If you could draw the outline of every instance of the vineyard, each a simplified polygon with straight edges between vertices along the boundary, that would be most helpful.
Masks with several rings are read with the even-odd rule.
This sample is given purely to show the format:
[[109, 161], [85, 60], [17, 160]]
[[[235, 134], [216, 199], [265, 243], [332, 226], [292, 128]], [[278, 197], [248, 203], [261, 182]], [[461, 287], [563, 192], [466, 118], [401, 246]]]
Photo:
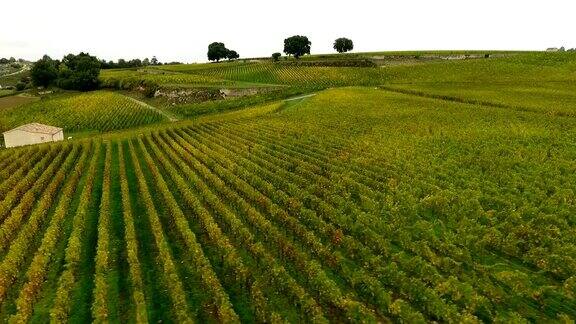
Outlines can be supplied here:
[[322, 88], [338, 86], [370, 86], [387, 84], [413, 84], [430, 85], [435, 84], [500, 83], [515, 83], [522, 82], [536, 84], [543, 81], [554, 82], [573, 82], [576, 78], [576, 54], [569, 52], [555, 55], [549, 55], [545, 53], [533, 54], [520, 54], [508, 57], [493, 59], [477, 59], [434, 62], [423, 64], [392, 66], [386, 66], [375, 68], [306, 66], [296, 66], [282, 63], [262, 62], [178, 65], [157, 67], [157, 70], [165, 71], [182, 75], [186, 74], [242, 82], [289, 85], [303, 87]]
[[67, 132], [90, 131], [108, 131], [122, 129], [165, 121], [167, 119], [161, 113], [147, 108], [119, 94], [105, 91], [100, 91], [91, 93], [70, 95], [62, 95], [37, 101], [17, 107], [0, 110], [0, 131], [4, 131], [9, 129], [32, 121], [62, 127]]
[[[480, 322], [542, 322], [567, 321], [576, 317], [576, 241], [575, 222], [576, 162], [576, 123], [571, 118], [540, 111], [526, 111], [442, 100], [372, 88], [343, 88], [324, 91], [313, 97], [212, 116], [169, 127], [144, 129], [86, 140], [0, 151], [0, 318], [12, 322], [177, 322]], [[107, 96], [100, 93], [85, 96]]]
[[384, 87], [389, 90], [415, 95], [462, 102], [476, 103], [498, 107], [525, 111], [542, 112], [555, 115], [576, 116], [576, 85], [572, 82], [566, 82], [543, 81], [539, 82], [489, 83], [469, 83], [411, 84], [395, 85]]
[[198, 86], [203, 85], [220, 86], [233, 85], [234, 82], [226, 80], [215, 78], [208, 76], [179, 73], [169, 71], [155, 70], [152, 69], [148, 70], [103, 70], [100, 79], [104, 87], [120, 89], [129, 89], [143, 82], [154, 82], [163, 85], [189, 85]]
[[284, 64], [266, 63], [233, 63], [220, 66], [201, 68], [193, 66], [188, 70], [181, 66], [169, 67], [163, 67], [161, 68], [179, 72], [190, 75], [201, 75], [212, 78], [246, 82], [270, 84], [297, 85], [301, 87], [321, 87], [355, 85], [376, 85], [381, 84], [384, 80], [384, 76], [383, 69], [373, 68], [339, 67], [327, 67], [293, 66]]
[[[44, 97], [6, 97], [6, 107], [0, 110], [0, 131], [33, 121], [63, 127], [67, 133], [119, 131], [86, 139], [0, 151], [0, 319], [10, 322], [239, 322], [568, 322], [576, 317], [576, 199], [575, 61], [574, 53], [551, 55], [532, 53], [499, 58], [376, 67], [310, 66], [301, 63], [260, 61], [163, 66], [134, 70], [105, 70], [100, 77], [103, 87], [129, 91], [152, 82], [165, 91], [199, 88], [230, 89], [261, 88], [252, 95], [200, 102], [171, 104], [125, 92], [58, 93]], [[185, 120], [170, 125], [172, 115]]]

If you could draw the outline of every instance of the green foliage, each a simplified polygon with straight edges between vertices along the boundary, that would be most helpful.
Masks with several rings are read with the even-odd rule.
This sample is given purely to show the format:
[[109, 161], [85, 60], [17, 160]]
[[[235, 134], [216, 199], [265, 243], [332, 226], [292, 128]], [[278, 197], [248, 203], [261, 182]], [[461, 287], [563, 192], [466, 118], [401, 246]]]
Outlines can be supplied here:
[[295, 35], [285, 39], [284, 42], [284, 52], [289, 55], [293, 55], [296, 59], [306, 54], [310, 54], [311, 47], [311, 43], [306, 36]]
[[42, 86], [46, 87], [52, 84], [56, 79], [58, 75], [57, 63], [48, 56], [44, 54], [43, 58], [38, 61], [32, 66], [31, 73], [31, 77], [34, 85], [38, 86]]
[[106, 146], [106, 152], [105, 165], [103, 177], [103, 186], [99, 209], [98, 227], [96, 252], [95, 259], [94, 282], [95, 284], [93, 294], [92, 316], [95, 322], [102, 323], [107, 321], [109, 317], [108, 294], [108, 277], [111, 271], [110, 249], [111, 206], [110, 197], [111, 176], [110, 172], [111, 164], [111, 146], [108, 142]]
[[[349, 59], [341, 59], [319, 60], [313, 60], [309, 59], [305, 60], [293, 60], [282, 62], [283, 65], [297, 66], [318, 67], [370, 67], [374, 68], [378, 66], [373, 60], [367, 59], [363, 59], [351, 58]], [[355, 72], [359, 74], [363, 71], [359, 70]]]
[[100, 71], [100, 62], [97, 58], [86, 53], [81, 53], [77, 55], [70, 54], [64, 57], [59, 67], [59, 74], [56, 83], [59, 87], [65, 89], [85, 91], [97, 89], [99, 84], [98, 82], [98, 78]]
[[[151, 83], [161, 86], [176, 86], [180, 87], [193, 86], [223, 86], [235, 84], [234, 82], [215, 78], [203, 75], [150, 69], [136, 70], [103, 70], [100, 76], [100, 87], [121, 90], [136, 90], [146, 84]], [[235, 63], [225, 63], [228, 64], [237, 64]]]
[[19, 91], [23, 91], [27, 86], [28, 85], [24, 82], [21, 81], [16, 84], [16, 90]]
[[126, 61], [128, 60], [123, 59], [119, 59], [117, 62], [101, 60], [101, 68], [104, 69], [109, 69], [118, 68], [122, 69], [127, 68], [135, 68], [139, 67], [148, 66], [151, 64], [149, 58], [146, 58], [143, 60], [137, 58]]
[[100, 70], [100, 62], [97, 58], [86, 53], [81, 53], [77, 55], [70, 54], [64, 57], [62, 62], [55, 61], [46, 55], [34, 64], [31, 70], [31, 77], [34, 85], [47, 87], [48, 86], [54, 84], [61, 88], [65, 89], [85, 91], [97, 89], [98, 85], [98, 77]]
[[276, 52], [272, 54], [272, 57], [273, 61], [277, 62], [277, 60], [278, 62], [281, 56], [281, 53], [277, 52]]
[[519, 82], [498, 84], [488, 83], [452, 83], [414, 84], [404, 84], [392, 85], [385, 87], [391, 90], [409, 94], [452, 101], [469, 103], [522, 111], [544, 112], [550, 114], [564, 116], [576, 116], [576, 97], [572, 94], [576, 93], [576, 86], [571, 82]]
[[224, 43], [218, 42], [213, 42], [208, 47], [208, 57], [209, 61], [216, 61], [218, 62], [223, 59], [227, 59], [230, 61], [237, 59], [240, 57], [236, 51], [228, 49], [225, 47]]
[[153, 82], [149, 81], [145, 82], [142, 85], [144, 89], [143, 94], [148, 98], [153, 98], [156, 92], [159, 88], [159, 85]]
[[123, 214], [125, 226], [125, 239], [127, 247], [127, 252], [129, 268], [129, 274], [133, 289], [133, 298], [136, 310], [136, 323], [146, 323], [148, 320], [144, 290], [144, 286], [142, 278], [142, 270], [140, 262], [138, 258], [138, 237], [136, 234], [136, 229], [130, 199], [130, 194], [128, 182], [126, 175], [126, 169], [122, 145], [118, 145], [118, 155], [122, 203]]
[[233, 50], [229, 50], [227, 53], [226, 58], [231, 61], [232, 60], [238, 59], [240, 56], [237, 52]]
[[342, 53], [350, 51], [354, 49], [353, 41], [347, 38], [339, 38], [335, 40], [333, 47], [338, 53]]
[[166, 119], [160, 113], [144, 107], [121, 95], [105, 91], [99, 91], [84, 94], [62, 95], [38, 101], [11, 109], [7, 109], [0, 112], [0, 130], [7, 130], [29, 122], [38, 122], [61, 127], [67, 132], [90, 131], [106, 131], [122, 129], [164, 121]]
[[202, 75], [218, 79], [257, 83], [290, 85], [298, 87], [321, 87], [338, 86], [361, 85], [379, 85], [384, 83], [387, 78], [388, 72], [383, 69], [350, 67], [341, 67], [309, 66], [284, 62], [277, 64], [268, 61], [265, 63], [241, 63], [230, 65], [224, 65], [208, 69], [202, 69], [190, 71], [191, 74]]
[[229, 51], [225, 46], [224, 43], [218, 42], [212, 42], [208, 47], [208, 60], [213, 61], [217, 61], [217, 62], [223, 59], [227, 58]]
[[[270, 322], [527, 323], [567, 322], [576, 317], [576, 236], [573, 217], [576, 186], [576, 137], [574, 73], [576, 58], [569, 52], [551, 55], [535, 54], [377, 68], [304, 66], [281, 63], [232, 63], [162, 66], [146, 71], [107, 71], [103, 79], [150, 81], [165, 86], [180, 77], [179, 87], [202, 79], [216, 86], [253, 82], [282, 84], [252, 96], [171, 107], [176, 112], [196, 119], [103, 135], [99, 138], [0, 151], [0, 297], [3, 321], [23, 322], [50, 319], [59, 322], [114, 321], [137, 322]], [[65, 105], [83, 110], [71, 120], [59, 115], [55, 122], [100, 126], [99, 113], [110, 112], [107, 120], [124, 120], [125, 125], [138, 125], [137, 117], [155, 111], [148, 109], [125, 114], [110, 108], [121, 102], [132, 108], [133, 101], [112, 92], [60, 96], [41, 102], [46, 111], [22, 107], [21, 115], [50, 116]]]

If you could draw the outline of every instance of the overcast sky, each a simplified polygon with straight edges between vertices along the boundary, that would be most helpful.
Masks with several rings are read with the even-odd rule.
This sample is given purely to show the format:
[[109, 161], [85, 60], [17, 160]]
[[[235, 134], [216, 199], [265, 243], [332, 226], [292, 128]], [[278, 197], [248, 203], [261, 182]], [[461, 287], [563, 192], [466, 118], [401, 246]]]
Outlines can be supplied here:
[[158, 56], [161, 61], [206, 61], [207, 44], [214, 41], [224, 42], [228, 48], [237, 50], [242, 57], [268, 56], [272, 53], [283, 49], [283, 39], [294, 34], [306, 35], [312, 40], [312, 53], [330, 53], [335, 37], [350, 37], [354, 42], [356, 51], [445, 49], [495, 49], [540, 50], [549, 47], [576, 47], [576, 0], [413, 0], [407, 1], [363, 0], [347, 1], [335, 0], [320, 1], [308, 0], [243, 0], [200, 1], [186, 0], [149, 1], [145, 0], [102, 0], [92, 1], [70, 0], [19, 0], [0, 3], [0, 57], [21, 57], [34, 60], [46, 54], [58, 59], [68, 53], [86, 51], [101, 58], [110, 59]]

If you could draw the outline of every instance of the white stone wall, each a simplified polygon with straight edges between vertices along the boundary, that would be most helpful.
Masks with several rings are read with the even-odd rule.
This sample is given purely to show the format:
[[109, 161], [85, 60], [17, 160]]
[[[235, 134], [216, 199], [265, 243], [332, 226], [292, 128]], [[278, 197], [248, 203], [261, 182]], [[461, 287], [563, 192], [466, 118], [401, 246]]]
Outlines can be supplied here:
[[7, 148], [35, 144], [57, 141], [63, 140], [63, 131], [53, 135], [46, 134], [32, 133], [19, 130], [14, 130], [4, 134], [5, 145]]
[[58, 133], [53, 135], [53, 137], [52, 141], [60, 141], [64, 140], [64, 136], [63, 131], [61, 131]]

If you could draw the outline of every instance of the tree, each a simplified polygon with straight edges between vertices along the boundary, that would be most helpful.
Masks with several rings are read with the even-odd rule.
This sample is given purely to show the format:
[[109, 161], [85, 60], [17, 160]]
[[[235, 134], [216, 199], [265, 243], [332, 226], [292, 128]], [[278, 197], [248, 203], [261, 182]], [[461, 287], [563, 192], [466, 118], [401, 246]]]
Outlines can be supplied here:
[[0, 58], [0, 64], [5, 64], [9, 63], [9, 60], [5, 58]]
[[338, 53], [342, 53], [347, 52], [353, 49], [354, 45], [353, 46], [353, 41], [347, 38], [342, 37], [335, 40], [333, 47]]
[[15, 63], [16, 61], [17, 60], [13, 57], [10, 57], [9, 60], [10, 63]]
[[151, 65], [158, 65], [159, 63], [158, 58], [157, 60], [156, 56], [153, 56], [151, 60]]
[[51, 59], [48, 55], [44, 55], [43, 58], [36, 62], [33, 66], [31, 70], [31, 76], [33, 84], [37, 86], [42, 86], [46, 87], [53, 83], [57, 79], [58, 75], [58, 71], [57, 67], [56, 62]]
[[277, 52], [276, 52], [272, 54], [272, 57], [273, 61], [277, 62], [277, 60], [278, 62], [281, 56], [281, 53]]
[[78, 90], [83, 91], [93, 90], [97, 88], [99, 84], [98, 78], [100, 71], [100, 62], [97, 58], [86, 53], [81, 52], [80, 54], [76, 55], [70, 54], [64, 57], [59, 67], [59, 71], [57, 83], [59, 87], [66, 89]]
[[160, 88], [157, 83], [156, 83], [152, 81], [145, 81], [140, 85], [144, 88], [143, 93], [147, 98], [153, 98], [155, 95], [158, 89], [160, 89]]
[[113, 63], [114, 62], [110, 61], [112, 64], [109, 64], [105, 59], [101, 59], [100, 61], [100, 65], [102, 69], [107, 69], [111, 68], [113, 64]]
[[[137, 58], [129, 60], [128, 61], [122, 58], [117, 60], [119, 61], [116, 63], [112, 61], [100, 60], [101, 68], [102, 69], [125, 68], [130, 68], [146, 66], [150, 65], [150, 59], [146, 58], [143, 60]], [[158, 66], [162, 63], [157, 62]]]
[[219, 62], [222, 59], [227, 58], [227, 57], [229, 50], [225, 47], [224, 43], [218, 42], [212, 42], [208, 47], [208, 51], [207, 55], [209, 60], [211, 61], [215, 61]]
[[27, 84], [21, 81], [19, 81], [16, 85], [16, 89], [17, 91], [21, 91], [25, 89]]
[[306, 54], [310, 54], [311, 47], [311, 43], [306, 36], [295, 35], [284, 40], [284, 52], [289, 55], [293, 55], [297, 59], [301, 56]]
[[233, 50], [229, 50], [227, 53], [227, 56], [226, 56], [228, 60], [232, 60], [237, 59], [240, 57], [238, 53], [237, 52]]
[[142, 61], [139, 59], [133, 59], [129, 61], [128, 64], [131, 67], [141, 67], [142, 65]]

